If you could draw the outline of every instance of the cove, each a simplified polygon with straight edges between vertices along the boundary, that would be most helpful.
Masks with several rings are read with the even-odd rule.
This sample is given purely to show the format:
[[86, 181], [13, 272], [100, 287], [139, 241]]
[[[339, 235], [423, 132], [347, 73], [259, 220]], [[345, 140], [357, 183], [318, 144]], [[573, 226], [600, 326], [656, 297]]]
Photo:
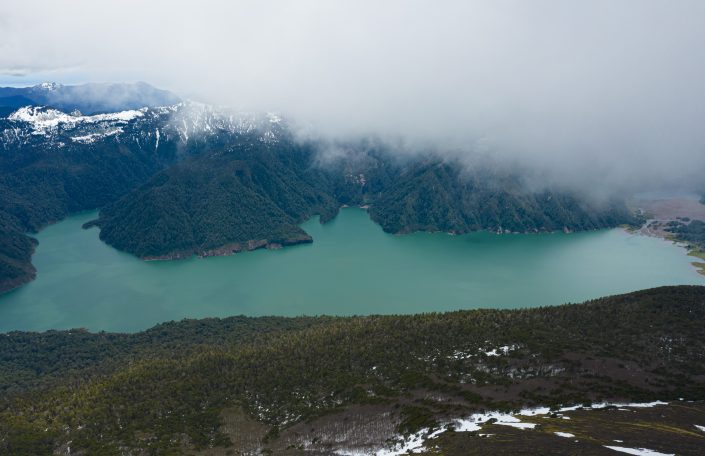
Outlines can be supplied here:
[[98, 239], [98, 229], [83, 230], [80, 225], [96, 216], [94, 212], [75, 215], [42, 231], [37, 237], [40, 243], [32, 260], [38, 271], [36, 281], [0, 297], [0, 331], [86, 328], [95, 331], [138, 331], [169, 320], [240, 315], [346, 315], [411, 313], [478, 308], [515, 308], [578, 302], [597, 297], [663, 285], [705, 284], [704, 278], [696, 272], [684, 250], [664, 240], [629, 234], [619, 229], [567, 234], [499, 235], [483, 232], [454, 236], [441, 233], [419, 233], [397, 237], [383, 232], [362, 209], [346, 208], [331, 222], [321, 226], [315, 217], [301, 226], [315, 238], [313, 244], [299, 245], [273, 251], [260, 250], [227, 257], [146, 262], [107, 246]]

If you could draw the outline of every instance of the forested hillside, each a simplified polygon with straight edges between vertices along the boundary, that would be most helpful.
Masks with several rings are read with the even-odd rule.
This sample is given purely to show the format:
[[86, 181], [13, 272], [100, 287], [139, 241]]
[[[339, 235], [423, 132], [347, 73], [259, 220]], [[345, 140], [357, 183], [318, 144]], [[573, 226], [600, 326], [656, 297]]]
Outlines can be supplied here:
[[150, 183], [103, 210], [97, 225], [101, 227], [101, 239], [118, 248], [140, 256], [176, 258], [192, 254], [227, 253], [274, 244], [278, 245], [312, 240], [297, 225], [313, 214], [319, 213], [323, 222], [332, 217], [343, 204], [370, 205], [370, 216], [388, 232], [441, 231], [461, 233], [486, 229], [501, 232], [528, 232], [599, 229], [632, 222], [633, 217], [621, 201], [593, 205], [574, 194], [547, 189], [532, 191], [511, 174], [494, 172], [484, 168], [473, 169], [471, 174], [460, 163], [424, 158], [402, 161], [383, 151], [351, 149], [350, 155], [322, 165], [316, 162], [317, 144], [300, 144], [290, 138], [283, 137], [274, 143], [240, 140], [238, 144], [193, 158], [155, 177]]
[[[123, 195], [175, 159], [175, 144], [164, 138], [157, 151], [152, 128], [160, 119], [146, 119], [140, 129], [130, 129], [131, 125], [120, 126], [125, 130], [122, 137], [108, 135], [86, 143], [73, 141], [69, 135], [59, 131], [47, 132], [49, 136], [39, 135], [28, 129], [15, 131], [26, 123], [0, 119], [0, 130], [4, 135], [0, 157], [0, 244], [2, 248], [0, 255], [0, 293], [33, 279], [34, 273], [30, 260], [36, 242], [25, 234], [37, 231], [49, 224], [60, 220], [70, 213], [101, 207]], [[14, 131], [13, 136], [9, 136], [9, 131]]]
[[[10, 333], [0, 339], [0, 453], [47, 455], [53, 451], [92, 454], [175, 454], [213, 447], [229, 447], [236, 455], [244, 432], [258, 432], [258, 451], [294, 451], [302, 441], [313, 454], [331, 454], [336, 447], [316, 447], [317, 428], [334, 423], [352, 429], [375, 417], [394, 433], [409, 433], [476, 410], [509, 410], [521, 406], [582, 404], [598, 400], [644, 401], [677, 399], [705, 400], [705, 353], [701, 344], [705, 337], [705, 287], [663, 287], [574, 305], [517, 310], [481, 310], [425, 315], [324, 318], [232, 318], [164, 324], [134, 335], [61, 331], [42, 333]], [[231, 432], [226, 424], [237, 418], [239, 425]], [[384, 446], [387, 435], [373, 444]]]
[[313, 152], [309, 148], [299, 147], [287, 140], [265, 145], [256, 135], [240, 138], [236, 144], [186, 160], [158, 174], [147, 183], [119, 201], [104, 208], [95, 224], [101, 228], [100, 238], [112, 246], [144, 258], [166, 257], [171, 258], [194, 255], [222, 254], [263, 247], [274, 247], [312, 241], [298, 225], [315, 214], [320, 214], [323, 221], [331, 217], [338, 211], [338, 203], [323, 190], [326, 177], [311, 165]]
[[408, 233], [416, 231], [439, 231], [461, 233], [486, 229], [499, 232], [531, 232], [565, 230], [573, 231], [598, 229], [630, 222], [634, 219], [622, 202], [591, 203], [585, 196], [581, 197], [566, 190], [556, 191], [548, 187], [538, 190], [530, 190], [522, 183], [521, 176], [488, 168], [468, 169], [457, 163], [438, 160], [431, 160], [413, 165], [394, 181], [373, 203], [369, 213], [386, 231], [396, 233]]
[[101, 240], [143, 258], [179, 258], [192, 255], [212, 255], [312, 241], [298, 225], [312, 215], [320, 214], [322, 223], [335, 216], [340, 205], [370, 205], [370, 216], [388, 232], [443, 231], [458, 233], [484, 229], [500, 232], [526, 232], [599, 229], [633, 221], [622, 201], [594, 204], [567, 189], [526, 186], [520, 178], [498, 166], [468, 166], [430, 154], [408, 155], [391, 152], [387, 146], [367, 139], [338, 144], [297, 140], [285, 122], [276, 115], [233, 115], [205, 105], [183, 103], [175, 106], [134, 110], [90, 116], [37, 107], [23, 107], [0, 120], [1, 149], [0, 162], [0, 293], [33, 279], [34, 271], [30, 261], [35, 242], [25, 236], [78, 211], [100, 208]]
[[31, 263], [31, 256], [36, 245], [36, 240], [24, 234], [22, 226], [16, 218], [5, 212], [0, 211], [0, 291], [14, 288], [34, 278], [36, 272]]

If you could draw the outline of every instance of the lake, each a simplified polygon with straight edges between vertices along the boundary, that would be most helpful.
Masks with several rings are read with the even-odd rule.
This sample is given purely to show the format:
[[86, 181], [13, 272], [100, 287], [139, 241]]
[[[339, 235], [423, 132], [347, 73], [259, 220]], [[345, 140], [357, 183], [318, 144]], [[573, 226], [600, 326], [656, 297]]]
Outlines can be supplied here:
[[96, 331], [137, 331], [167, 320], [238, 315], [335, 315], [411, 313], [479, 308], [511, 308], [561, 304], [662, 285], [705, 284], [705, 278], [696, 272], [685, 250], [661, 239], [632, 235], [620, 229], [578, 233], [524, 234], [499, 235], [483, 232], [455, 236], [439, 233], [419, 233], [397, 237], [383, 232], [362, 209], [346, 208], [331, 222], [321, 226], [316, 217], [301, 226], [314, 237], [314, 243], [272, 251], [260, 250], [227, 257], [195, 258], [177, 261], [145, 262], [109, 247], [98, 239], [98, 229], [82, 230], [81, 224], [96, 217], [96, 213], [77, 214], [40, 232], [37, 237], [40, 242], [33, 259], [38, 272], [36, 281], [0, 297], [0, 331], [63, 329], [83, 327]]

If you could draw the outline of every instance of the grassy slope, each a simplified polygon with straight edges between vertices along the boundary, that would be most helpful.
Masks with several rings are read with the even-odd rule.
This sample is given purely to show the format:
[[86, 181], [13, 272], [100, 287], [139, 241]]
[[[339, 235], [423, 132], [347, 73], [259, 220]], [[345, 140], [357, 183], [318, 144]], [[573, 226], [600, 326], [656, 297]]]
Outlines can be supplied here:
[[[0, 367], [6, 395], [0, 414], [0, 442], [7, 449], [30, 449], [39, 455], [70, 440], [72, 450], [84, 448], [92, 454], [112, 451], [119, 447], [163, 452], [228, 445], [228, 437], [220, 431], [225, 408], [240, 407], [252, 418], [268, 427], [271, 441], [289, 426], [352, 406], [371, 405], [401, 410], [400, 430], [410, 431], [444, 417], [484, 408], [499, 409], [536, 404], [574, 403], [600, 399], [650, 400], [681, 397], [705, 399], [705, 354], [701, 348], [705, 335], [705, 287], [665, 287], [573, 305], [512, 311], [484, 310], [422, 315], [313, 319], [240, 319], [174, 323], [133, 335], [92, 334], [81, 332], [74, 343], [66, 331], [41, 334], [12, 333], [3, 339], [0, 353], [6, 354]], [[507, 345], [517, 347], [506, 356], [485, 356], [481, 351]], [[45, 355], [53, 350], [35, 350], [38, 343], [61, 347], [61, 356]], [[30, 382], [12, 377], [15, 372], [42, 372]], [[449, 398], [443, 402], [428, 402], [429, 395]], [[45, 359], [37, 360], [34, 352], [44, 353]], [[20, 388], [31, 383], [30, 391]]]

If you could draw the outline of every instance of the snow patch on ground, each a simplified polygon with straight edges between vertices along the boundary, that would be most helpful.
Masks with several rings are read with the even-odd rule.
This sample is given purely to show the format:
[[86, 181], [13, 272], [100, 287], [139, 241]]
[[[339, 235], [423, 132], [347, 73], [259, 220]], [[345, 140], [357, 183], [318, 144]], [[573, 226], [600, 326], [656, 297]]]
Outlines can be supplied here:
[[648, 449], [644, 448], [631, 448], [616, 446], [604, 446], [607, 448], [616, 451], [632, 455], [641, 456], [676, 456], [672, 453], [663, 453]]
[[72, 141], [84, 144], [89, 144], [94, 142], [99, 139], [119, 134], [123, 132], [122, 128], [116, 128], [118, 129], [111, 130], [104, 133], [93, 133], [81, 136], [71, 137]]
[[496, 348], [492, 349], [488, 351], [481, 348], [480, 351], [483, 351], [486, 356], [496, 356], [507, 355], [511, 351], [515, 351], [518, 347], [515, 345], [506, 345]]
[[375, 456], [397, 456], [409, 453], [419, 453], [426, 450], [424, 443], [428, 440], [434, 439], [447, 430], [444, 426], [440, 428], [429, 433], [429, 429], [425, 428], [416, 433], [411, 435], [390, 449], [384, 449], [378, 450], [375, 454]]
[[521, 422], [521, 420], [510, 414], [499, 412], [489, 412], [487, 413], [477, 413], [472, 415], [467, 419], [460, 419], [456, 420], [456, 431], [461, 432], [471, 432], [479, 430], [483, 427], [479, 426], [493, 420], [493, 424], [509, 426], [521, 429], [532, 429], [537, 425], [534, 423], [529, 423]]
[[703, 432], [705, 432], [705, 426], [695, 425], [694, 425], [697, 429]]
[[668, 405], [668, 402], [658, 401], [652, 401], [654, 402], [640, 403], [616, 403], [602, 402], [593, 404], [589, 406], [577, 405], [563, 407], [558, 410], [560, 412], [574, 411], [580, 409], [603, 409], [608, 407], [623, 408], [649, 408], [654, 407], [660, 405]]
[[[451, 423], [455, 432], [474, 432], [482, 430], [484, 424], [492, 424], [508, 426], [520, 429], [534, 429], [538, 424], [522, 421], [517, 417], [547, 415], [553, 413], [549, 407], [526, 408], [514, 413], [507, 413], [496, 411], [481, 413], [476, 413], [467, 418], [456, 419], [432, 431], [427, 428], [422, 429], [416, 433], [405, 437], [399, 436], [399, 442], [392, 447], [369, 452], [365, 452], [357, 450], [337, 450], [335, 454], [342, 456], [398, 456], [409, 453], [414, 454], [427, 451], [426, 442], [437, 437], [446, 431]], [[669, 404], [660, 400], [646, 403], [613, 404], [604, 402], [587, 407], [580, 405], [561, 407], [558, 412], [574, 411], [579, 409], [594, 410], [603, 409], [609, 406], [641, 408], [651, 407]], [[615, 446], [604, 446], [609, 449], [639, 456], [674, 456], [643, 448], [637, 449]], [[554, 435], [565, 438], [575, 438], [573, 433], [555, 431]], [[705, 433], [705, 426], [694, 425], [699, 429]], [[494, 434], [481, 434], [476, 435], [483, 437], [489, 437]], [[559, 415], [560, 418], [570, 419]], [[614, 441], [618, 443], [623, 443], [619, 440]]]
[[523, 409], [518, 412], [519, 415], [527, 416], [546, 415], [550, 413], [550, 408], [548, 407], [542, 407], [538, 408], [528, 409]]

